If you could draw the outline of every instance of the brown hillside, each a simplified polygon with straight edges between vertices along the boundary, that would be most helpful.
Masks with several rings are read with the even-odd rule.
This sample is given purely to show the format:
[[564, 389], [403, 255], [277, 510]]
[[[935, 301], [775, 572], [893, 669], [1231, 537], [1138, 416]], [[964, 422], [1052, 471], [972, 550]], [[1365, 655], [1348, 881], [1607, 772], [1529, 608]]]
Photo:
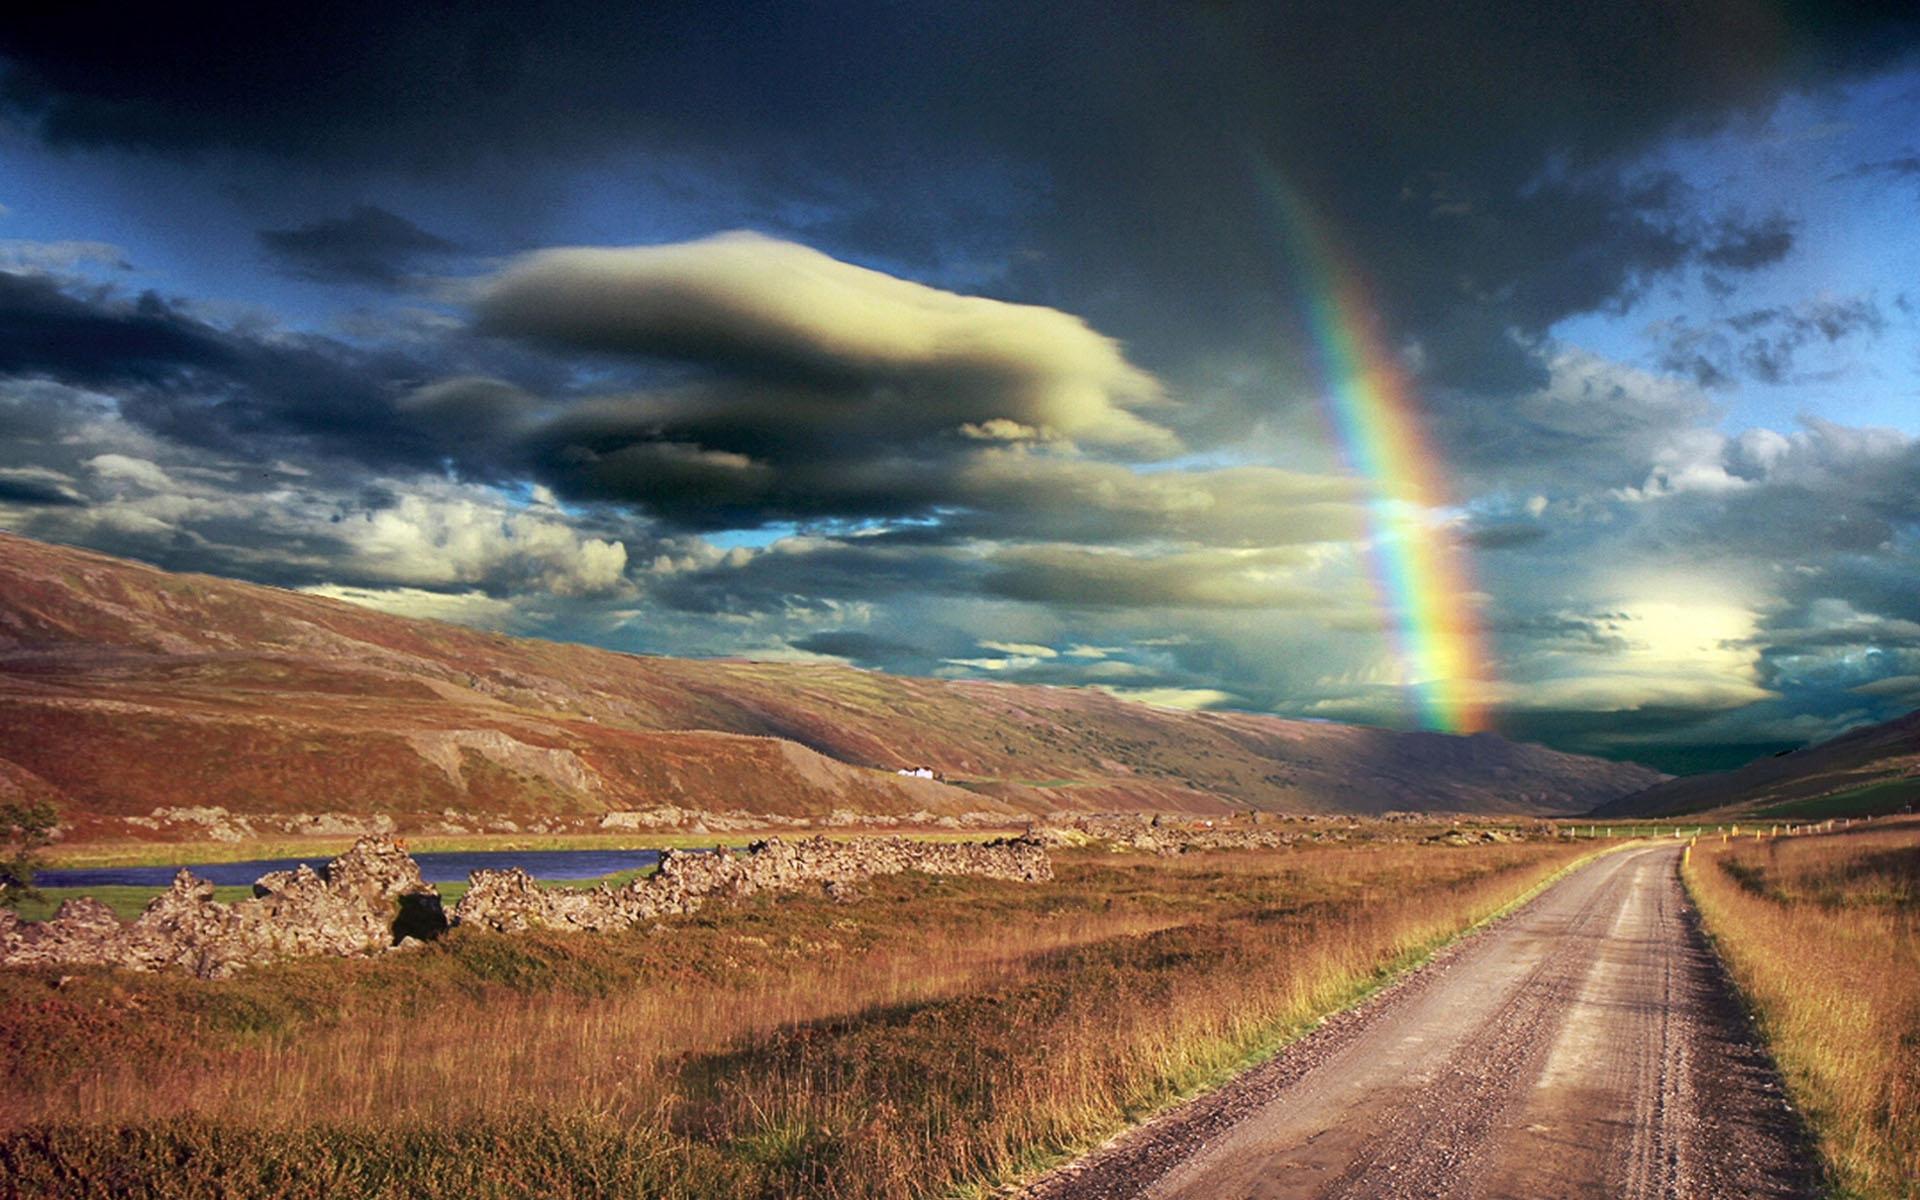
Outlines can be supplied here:
[[[1008, 819], [1055, 808], [1378, 812], [1397, 809], [1577, 813], [1661, 779], [1649, 770], [1481, 736], [1460, 738], [1229, 713], [1186, 713], [1127, 702], [1097, 691], [904, 678], [839, 666], [642, 657], [392, 616], [332, 600], [152, 567], [0, 534], [0, 792], [54, 795], [72, 825], [108, 827], [163, 806], [219, 806], [235, 814], [390, 814], [405, 828], [450, 811], [524, 819], [664, 808], [822, 819], [835, 812], [877, 815], [997, 813]], [[901, 778], [894, 769], [924, 763], [951, 782]]]

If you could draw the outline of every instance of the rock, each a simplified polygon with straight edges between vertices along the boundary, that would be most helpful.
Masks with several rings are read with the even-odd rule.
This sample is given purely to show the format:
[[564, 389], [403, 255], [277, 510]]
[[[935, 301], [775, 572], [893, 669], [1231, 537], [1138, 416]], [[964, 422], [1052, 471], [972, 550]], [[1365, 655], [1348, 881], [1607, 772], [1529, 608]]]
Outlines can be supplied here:
[[164, 825], [197, 825], [202, 827], [202, 833], [212, 840], [234, 842], [253, 835], [255, 831], [249, 819], [235, 816], [222, 806], [164, 806], [152, 809], [149, 817], [126, 817], [126, 823], [150, 829], [157, 829]]
[[603, 829], [616, 829], [633, 830], [679, 826], [689, 814], [676, 806], [663, 806], [644, 810], [610, 811], [600, 818], [599, 827]]
[[42, 922], [14, 921], [10, 928], [0, 929], [0, 950], [7, 965], [100, 964], [113, 962], [118, 953], [122, 927], [110, 908], [91, 896], [65, 901], [50, 920]]
[[289, 833], [313, 836], [331, 836], [391, 834], [396, 827], [393, 817], [383, 814], [361, 816], [331, 812], [314, 814], [298, 814], [286, 819], [285, 825]]
[[1454, 829], [1434, 834], [1424, 839], [1425, 844], [1465, 846], [1515, 842], [1527, 840], [1525, 834], [1498, 828], [1483, 828], [1472, 830]]

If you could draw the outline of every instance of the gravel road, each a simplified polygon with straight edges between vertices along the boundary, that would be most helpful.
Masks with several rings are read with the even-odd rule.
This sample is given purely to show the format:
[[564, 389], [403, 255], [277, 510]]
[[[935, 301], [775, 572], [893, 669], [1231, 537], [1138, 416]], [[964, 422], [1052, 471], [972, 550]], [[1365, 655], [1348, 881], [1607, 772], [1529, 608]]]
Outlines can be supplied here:
[[1710, 1198], [1800, 1197], [1818, 1194], [1805, 1136], [1699, 928], [1677, 877], [1679, 848], [1663, 846], [1609, 854], [1573, 872], [1519, 911], [1445, 951], [1428, 965], [1226, 1086], [1156, 1119], [1026, 1188], [1026, 1200], [1255, 1200], [1313, 1197]]

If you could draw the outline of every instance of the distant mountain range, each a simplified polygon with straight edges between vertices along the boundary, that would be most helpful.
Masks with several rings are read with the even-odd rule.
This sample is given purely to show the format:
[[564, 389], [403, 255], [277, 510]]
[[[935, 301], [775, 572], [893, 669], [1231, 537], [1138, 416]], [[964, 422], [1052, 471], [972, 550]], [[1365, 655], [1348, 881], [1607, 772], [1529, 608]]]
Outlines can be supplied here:
[[1732, 771], [1673, 779], [1598, 807], [1595, 816], [1745, 815], [1787, 820], [1901, 811], [1910, 805], [1920, 809], [1920, 710], [1885, 723], [1859, 728], [1816, 746], [1760, 759]]
[[[611, 814], [669, 810], [793, 819], [926, 816], [1013, 820], [1056, 809], [1374, 813], [1397, 810], [1577, 814], [1665, 779], [1651, 769], [1506, 741], [1148, 706], [1093, 690], [900, 677], [845, 666], [636, 656], [398, 617], [325, 598], [148, 566], [0, 534], [0, 795], [51, 797], [76, 833], [104, 836], [142, 828], [156, 808], [217, 807], [252, 818], [311, 813], [386, 815], [404, 829], [475, 818], [591, 824]], [[934, 779], [899, 773], [924, 766]]]

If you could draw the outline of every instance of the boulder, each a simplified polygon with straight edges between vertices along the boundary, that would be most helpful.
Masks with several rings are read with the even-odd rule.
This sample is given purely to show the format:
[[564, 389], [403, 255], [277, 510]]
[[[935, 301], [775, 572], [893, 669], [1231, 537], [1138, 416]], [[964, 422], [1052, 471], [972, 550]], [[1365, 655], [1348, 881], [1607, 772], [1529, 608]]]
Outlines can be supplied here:
[[10, 927], [0, 931], [0, 951], [9, 965], [102, 964], [113, 962], [117, 953], [122, 927], [112, 910], [103, 903], [89, 896], [64, 902], [51, 919], [41, 922], [14, 921]]

